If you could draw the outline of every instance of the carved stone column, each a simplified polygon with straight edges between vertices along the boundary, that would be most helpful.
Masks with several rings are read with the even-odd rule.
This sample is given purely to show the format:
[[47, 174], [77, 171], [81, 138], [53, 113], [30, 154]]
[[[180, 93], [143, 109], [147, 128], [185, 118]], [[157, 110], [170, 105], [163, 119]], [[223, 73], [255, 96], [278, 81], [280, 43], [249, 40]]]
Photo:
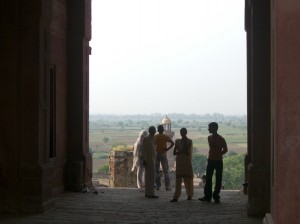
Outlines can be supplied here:
[[91, 179], [92, 175], [92, 157], [88, 150], [89, 108], [89, 57], [90, 51], [89, 42], [91, 38], [91, 0], [72, 0], [74, 1], [68, 1], [68, 67], [68, 120], [67, 118], [69, 134], [68, 132], [68, 154], [67, 177], [67, 188], [70, 190], [78, 191], [82, 188], [84, 184], [91, 187], [92, 185]]

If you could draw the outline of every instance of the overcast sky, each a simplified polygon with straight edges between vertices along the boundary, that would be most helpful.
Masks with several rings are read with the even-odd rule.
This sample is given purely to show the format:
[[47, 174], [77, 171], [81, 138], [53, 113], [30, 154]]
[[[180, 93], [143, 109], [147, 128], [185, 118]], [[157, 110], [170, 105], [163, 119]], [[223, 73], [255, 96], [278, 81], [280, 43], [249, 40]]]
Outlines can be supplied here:
[[246, 34], [244, 30], [244, 1], [237, 0], [99, 0], [92, 0], [92, 40], [90, 44], [92, 48], [92, 54], [90, 58], [90, 113], [112, 114], [191, 113], [201, 114], [212, 113], [220, 113], [228, 115], [237, 115], [246, 114]]

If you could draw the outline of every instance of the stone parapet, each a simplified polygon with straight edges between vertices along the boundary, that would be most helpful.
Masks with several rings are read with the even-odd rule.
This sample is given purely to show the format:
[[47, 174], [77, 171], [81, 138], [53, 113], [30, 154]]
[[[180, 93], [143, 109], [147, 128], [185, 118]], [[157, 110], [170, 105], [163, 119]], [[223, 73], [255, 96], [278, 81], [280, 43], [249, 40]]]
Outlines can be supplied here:
[[136, 172], [131, 172], [131, 170], [133, 163], [133, 151], [112, 151], [110, 152], [109, 161], [109, 187], [136, 187]]

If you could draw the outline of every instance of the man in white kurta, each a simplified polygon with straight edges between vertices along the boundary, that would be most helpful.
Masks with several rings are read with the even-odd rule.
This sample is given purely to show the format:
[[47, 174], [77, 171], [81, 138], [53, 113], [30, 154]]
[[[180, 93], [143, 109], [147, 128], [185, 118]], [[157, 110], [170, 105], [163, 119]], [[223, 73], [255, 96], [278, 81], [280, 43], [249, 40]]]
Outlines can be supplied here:
[[138, 138], [134, 145], [133, 152], [133, 164], [131, 172], [132, 171], [137, 170], [137, 187], [141, 189], [142, 188], [144, 187], [145, 183], [145, 168], [143, 162], [144, 161], [143, 156], [143, 144], [144, 136], [145, 138], [148, 134], [147, 131], [143, 130], [140, 133]]
[[145, 169], [145, 196], [149, 198], [158, 198], [158, 196], [154, 195], [154, 191], [155, 173], [156, 153], [156, 147], [154, 142], [154, 138], [153, 138], [156, 132], [156, 130], [154, 126], [150, 126], [152, 127], [149, 127], [149, 135], [144, 138], [143, 145], [143, 154]]

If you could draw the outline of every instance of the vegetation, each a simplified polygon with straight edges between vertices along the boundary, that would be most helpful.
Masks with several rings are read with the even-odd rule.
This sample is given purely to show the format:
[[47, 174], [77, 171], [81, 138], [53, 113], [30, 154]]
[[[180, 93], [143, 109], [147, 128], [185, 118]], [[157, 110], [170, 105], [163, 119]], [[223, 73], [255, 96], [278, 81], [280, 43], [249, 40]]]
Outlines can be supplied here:
[[108, 175], [109, 169], [109, 165], [106, 164], [106, 165], [101, 166], [98, 170], [98, 174], [101, 175]]
[[112, 151], [132, 151], [133, 150], [133, 146], [132, 145], [128, 145], [120, 144], [119, 145], [115, 145], [112, 149]]
[[94, 151], [92, 155], [93, 159], [108, 159], [109, 157], [109, 151]]
[[233, 154], [226, 156], [223, 160], [223, 166], [224, 164], [223, 173], [223, 179], [224, 185], [226, 189], [241, 189], [242, 185], [244, 182], [244, 160], [245, 154], [241, 153], [242, 154]]
[[[207, 138], [208, 134], [207, 126], [210, 121], [217, 121], [219, 124], [219, 133], [226, 139], [229, 149], [238, 153], [246, 152], [247, 142], [247, 121], [246, 116], [227, 116], [215, 113], [217, 114], [196, 115], [192, 114], [188, 115], [184, 114], [168, 114], [168, 116], [171, 120], [172, 124], [172, 130], [175, 134], [173, 139], [180, 138], [179, 129], [185, 126], [188, 130], [188, 137], [192, 139], [195, 147], [197, 148], [199, 154], [207, 154]], [[165, 115], [159, 114], [155, 114], [151, 115], [101, 115], [90, 115], [89, 144], [93, 152], [98, 151], [106, 151], [112, 149], [113, 145], [118, 144], [133, 145], [137, 138], [140, 131], [144, 129], [147, 130], [150, 125], [158, 126]]]
[[[173, 139], [180, 138], [179, 129], [185, 126], [188, 130], [188, 137], [193, 140], [193, 165], [194, 173], [200, 176], [205, 174], [208, 151], [207, 137], [209, 134], [207, 129], [208, 123], [215, 121], [219, 123], [219, 133], [225, 138], [230, 151], [224, 158], [223, 181], [224, 179], [226, 189], [240, 189], [243, 182], [244, 166], [243, 162], [244, 154], [247, 150], [247, 120], [246, 116], [227, 116], [217, 113], [213, 114], [198, 115], [194, 114], [167, 114], [172, 123], [172, 131], [175, 133]], [[132, 150], [133, 145], [137, 138], [140, 130], [147, 130], [150, 125], [157, 126], [165, 116], [161, 114], [153, 114], [151, 115], [91, 115], [89, 126], [89, 149], [94, 160], [93, 167], [94, 172], [98, 172], [99, 168], [108, 164], [109, 151], [113, 150], [117, 151], [126, 150]]]
[[193, 172], [198, 176], [196, 177], [201, 177], [204, 173], [205, 175], [206, 170], [207, 160], [207, 155], [199, 154], [195, 154], [194, 156], [193, 154], [192, 160]]
[[109, 141], [109, 138], [108, 137], [104, 137], [103, 140], [103, 141], [106, 145]]
[[[223, 183], [225, 188], [228, 189], [241, 189], [242, 185], [244, 181], [244, 160], [245, 154], [243, 153], [238, 154], [234, 152], [230, 152], [224, 157], [223, 162]], [[207, 159], [207, 155], [197, 154], [193, 156], [192, 160], [193, 170], [197, 177], [201, 177], [206, 171]], [[214, 183], [214, 178], [213, 181]]]

